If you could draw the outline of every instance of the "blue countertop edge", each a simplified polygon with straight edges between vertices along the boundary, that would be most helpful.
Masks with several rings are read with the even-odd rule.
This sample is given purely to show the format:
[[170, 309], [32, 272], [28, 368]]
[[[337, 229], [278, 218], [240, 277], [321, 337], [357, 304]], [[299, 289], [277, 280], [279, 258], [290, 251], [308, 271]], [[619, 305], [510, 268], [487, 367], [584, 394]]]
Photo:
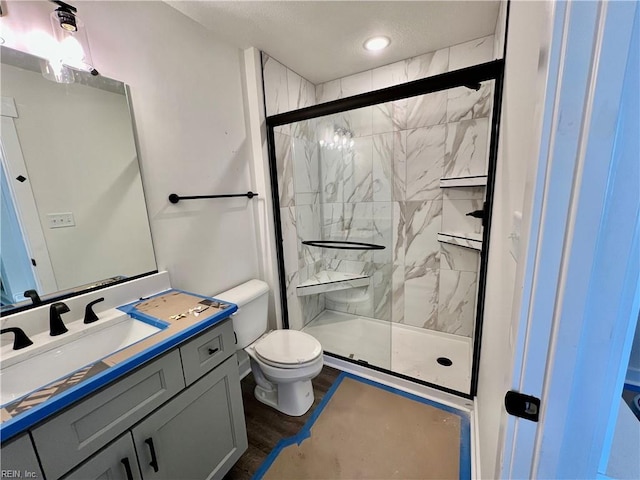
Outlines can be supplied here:
[[172, 336], [121, 362], [72, 387], [44, 402], [0, 424], [0, 442], [4, 442], [25, 431], [45, 419], [96, 391], [111, 382], [129, 373], [143, 364], [168, 351], [204, 330], [221, 322], [236, 312], [238, 308], [235, 304], [214, 298], [176, 289], [170, 289], [119, 307], [117, 308], [136, 319], [151, 324], [160, 328], [166, 328], [169, 324], [148, 315], [135, 311], [134, 306], [142, 301], [172, 292], [179, 292], [205, 299], [213, 300], [230, 305], [230, 307], [205, 318], [201, 321], [188, 327]]

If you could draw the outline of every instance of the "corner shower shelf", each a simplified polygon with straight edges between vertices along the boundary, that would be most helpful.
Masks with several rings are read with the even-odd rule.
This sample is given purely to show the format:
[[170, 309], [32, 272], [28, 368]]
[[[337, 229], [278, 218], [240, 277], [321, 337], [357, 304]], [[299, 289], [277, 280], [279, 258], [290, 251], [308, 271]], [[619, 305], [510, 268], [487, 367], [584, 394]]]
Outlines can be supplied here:
[[473, 176], [450, 178], [440, 178], [440, 188], [463, 187], [486, 186], [487, 182], [487, 178], [486, 174], [481, 176]]
[[354, 274], [324, 270], [314, 275], [307, 280], [299, 284], [296, 289], [297, 296], [305, 296], [315, 294], [366, 286], [370, 284], [370, 275]]
[[479, 251], [482, 249], [482, 234], [478, 233], [459, 233], [445, 232], [443, 233], [438, 233], [437, 240], [442, 243], [445, 243], [463, 247]]

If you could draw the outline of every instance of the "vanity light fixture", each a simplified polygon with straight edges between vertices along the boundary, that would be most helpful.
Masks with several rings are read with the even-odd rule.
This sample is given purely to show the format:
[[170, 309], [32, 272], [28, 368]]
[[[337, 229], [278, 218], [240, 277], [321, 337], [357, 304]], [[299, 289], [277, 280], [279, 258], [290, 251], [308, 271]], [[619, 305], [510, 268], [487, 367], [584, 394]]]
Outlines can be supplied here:
[[372, 37], [365, 41], [363, 45], [366, 50], [374, 52], [382, 50], [386, 48], [390, 45], [391, 41], [389, 37], [383, 36], [376, 36]]
[[99, 75], [98, 71], [94, 68], [88, 41], [86, 30], [82, 21], [77, 15], [77, 9], [73, 6], [58, 0], [49, 0], [59, 6], [50, 15], [53, 32], [53, 35], [58, 44], [57, 60], [65, 66], [77, 70], [89, 72], [93, 75]]
[[59, 24], [60, 28], [71, 32], [75, 32], [78, 30], [77, 25], [75, 13], [78, 12], [76, 8], [63, 2], [59, 1], [53, 1], [60, 6], [53, 12]]

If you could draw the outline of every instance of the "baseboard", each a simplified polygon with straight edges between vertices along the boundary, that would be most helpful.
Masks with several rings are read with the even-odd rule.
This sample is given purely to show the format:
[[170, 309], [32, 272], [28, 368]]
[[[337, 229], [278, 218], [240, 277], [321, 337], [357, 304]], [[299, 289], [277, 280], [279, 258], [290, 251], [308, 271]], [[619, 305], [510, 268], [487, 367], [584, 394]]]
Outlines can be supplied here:
[[480, 448], [479, 422], [478, 420], [479, 416], [477, 398], [474, 398], [474, 405], [473, 410], [470, 414], [471, 444], [471, 479], [482, 479], [481, 461]]
[[239, 375], [241, 381], [245, 377], [251, 372], [250, 361], [248, 354], [244, 351], [240, 351], [236, 353], [238, 361]]

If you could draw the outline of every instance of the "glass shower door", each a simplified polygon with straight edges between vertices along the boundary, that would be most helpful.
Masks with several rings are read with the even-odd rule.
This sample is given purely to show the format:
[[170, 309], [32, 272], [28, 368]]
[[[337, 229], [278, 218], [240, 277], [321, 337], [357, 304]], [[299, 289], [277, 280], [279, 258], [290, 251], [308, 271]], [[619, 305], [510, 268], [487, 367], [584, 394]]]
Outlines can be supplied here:
[[312, 334], [321, 342], [325, 351], [449, 390], [470, 394], [474, 345], [477, 334], [477, 317], [484, 233], [484, 222], [491, 138], [494, 80], [488, 80], [280, 126], [274, 130], [289, 326]]
[[393, 158], [393, 132], [374, 133], [373, 106], [341, 113], [277, 127], [274, 131], [280, 200], [280, 221], [283, 234], [283, 247], [289, 327], [307, 332], [320, 340], [325, 351], [385, 369], [391, 369], [391, 313], [392, 187], [390, 183]]

